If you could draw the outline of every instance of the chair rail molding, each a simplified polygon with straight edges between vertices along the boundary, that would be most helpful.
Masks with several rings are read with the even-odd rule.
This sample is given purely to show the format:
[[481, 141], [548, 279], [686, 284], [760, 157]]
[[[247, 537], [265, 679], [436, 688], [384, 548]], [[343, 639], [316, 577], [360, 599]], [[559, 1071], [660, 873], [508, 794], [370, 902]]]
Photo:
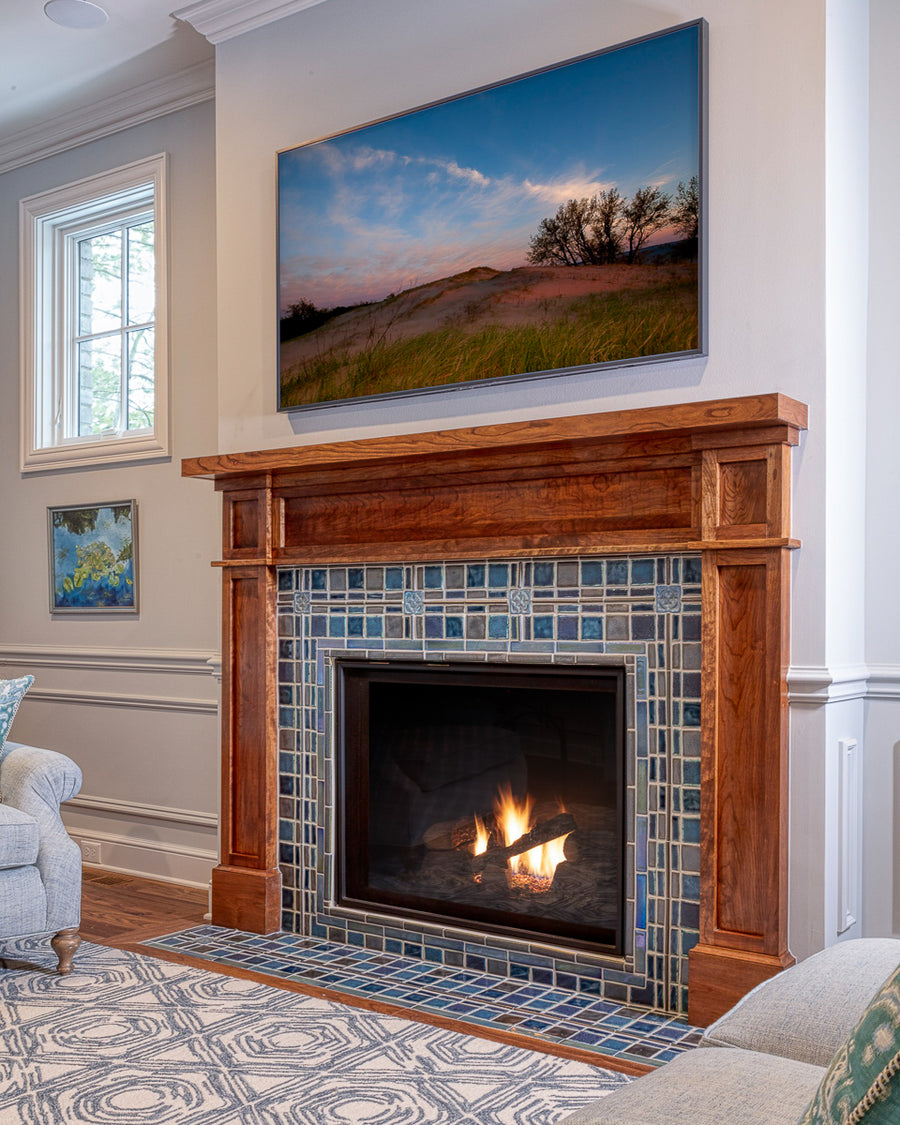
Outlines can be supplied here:
[[867, 698], [871, 700], [891, 700], [900, 701], [900, 665], [878, 664], [871, 664], [868, 669], [869, 675]]
[[66, 689], [44, 689], [35, 687], [29, 690], [27, 704], [43, 702], [156, 711], [180, 712], [215, 715], [219, 712], [217, 700], [104, 692], [94, 692]]
[[176, 807], [152, 805], [114, 798], [89, 795], [84, 793], [80, 793], [65, 803], [66, 808], [80, 808], [88, 811], [139, 819], [147, 819], [203, 828], [217, 829], [219, 817], [216, 813], [182, 809]]
[[[787, 675], [789, 704], [797, 706], [818, 706], [838, 702], [846, 702], [870, 697], [871, 668], [864, 664], [828, 666], [791, 666]], [[900, 699], [900, 667], [897, 671], [896, 690]]]
[[66, 669], [84, 669], [113, 672], [200, 675], [208, 675], [218, 679], [221, 675], [221, 658], [218, 652], [186, 650], [96, 648], [26, 645], [0, 645], [0, 667], [13, 666], [17, 669], [30, 669], [42, 667]]

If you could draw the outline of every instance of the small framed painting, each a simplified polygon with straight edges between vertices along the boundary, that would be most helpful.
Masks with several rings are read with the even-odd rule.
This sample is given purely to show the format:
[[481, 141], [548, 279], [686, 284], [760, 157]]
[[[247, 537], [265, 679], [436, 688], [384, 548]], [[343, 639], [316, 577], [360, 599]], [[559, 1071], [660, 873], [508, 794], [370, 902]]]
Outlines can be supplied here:
[[48, 508], [48, 521], [51, 613], [94, 613], [101, 612], [138, 613], [137, 548], [137, 504], [135, 500], [116, 502]]

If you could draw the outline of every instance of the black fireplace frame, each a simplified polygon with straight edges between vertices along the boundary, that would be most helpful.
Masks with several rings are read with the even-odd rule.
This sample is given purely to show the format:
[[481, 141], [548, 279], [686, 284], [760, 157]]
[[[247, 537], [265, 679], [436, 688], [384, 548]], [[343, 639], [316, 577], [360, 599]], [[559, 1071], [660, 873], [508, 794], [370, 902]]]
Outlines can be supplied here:
[[[616, 956], [623, 956], [625, 947], [626, 839], [625, 822], [628, 778], [625, 731], [626, 669], [622, 664], [592, 663], [583, 665], [499, 662], [339, 659], [334, 661], [335, 727], [338, 799], [335, 808], [335, 906], [368, 914], [414, 920], [423, 923]], [[616, 926], [608, 929], [568, 922], [563, 923], [510, 911], [482, 910], [475, 906], [367, 888], [365, 850], [369, 837], [369, 756], [368, 687], [371, 682], [424, 682], [447, 685], [488, 684], [492, 687], [543, 688], [613, 694], [615, 705], [616, 834], [619, 875], [615, 901]]]

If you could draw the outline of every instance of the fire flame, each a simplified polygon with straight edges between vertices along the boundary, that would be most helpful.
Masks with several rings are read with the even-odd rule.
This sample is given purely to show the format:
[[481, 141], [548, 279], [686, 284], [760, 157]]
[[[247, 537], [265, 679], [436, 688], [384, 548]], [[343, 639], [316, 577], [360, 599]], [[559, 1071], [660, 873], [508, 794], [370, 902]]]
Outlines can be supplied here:
[[476, 840], [473, 854], [478, 855], [483, 854], [487, 849], [489, 841], [489, 834], [483, 821], [476, 813], [474, 818], [476, 826]]
[[[564, 858], [564, 846], [565, 836], [561, 836], [509, 859], [512, 885], [532, 890], [544, 883], [543, 890], [552, 880], [557, 866]], [[503, 835], [505, 845], [509, 846], [526, 834], [535, 825], [532, 817], [533, 799], [528, 793], [521, 803], [512, 793], [509, 785], [499, 787], [494, 806], [497, 823]]]

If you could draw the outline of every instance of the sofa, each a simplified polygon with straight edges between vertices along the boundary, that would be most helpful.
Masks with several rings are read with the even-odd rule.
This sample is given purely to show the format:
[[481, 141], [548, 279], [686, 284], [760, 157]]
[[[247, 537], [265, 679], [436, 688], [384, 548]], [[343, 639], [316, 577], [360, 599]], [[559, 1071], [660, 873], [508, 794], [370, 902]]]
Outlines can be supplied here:
[[60, 804], [78, 793], [83, 779], [79, 767], [67, 757], [54, 751], [7, 741], [0, 757], [0, 958], [9, 939], [51, 934], [51, 944], [57, 956], [59, 973], [69, 973], [80, 941], [78, 930], [80, 922], [82, 869], [80, 849], [68, 835], [60, 817]]
[[856, 939], [830, 947], [759, 985], [705, 1031], [700, 1046], [559, 1121], [556, 1125], [900, 1125], [900, 939]]

